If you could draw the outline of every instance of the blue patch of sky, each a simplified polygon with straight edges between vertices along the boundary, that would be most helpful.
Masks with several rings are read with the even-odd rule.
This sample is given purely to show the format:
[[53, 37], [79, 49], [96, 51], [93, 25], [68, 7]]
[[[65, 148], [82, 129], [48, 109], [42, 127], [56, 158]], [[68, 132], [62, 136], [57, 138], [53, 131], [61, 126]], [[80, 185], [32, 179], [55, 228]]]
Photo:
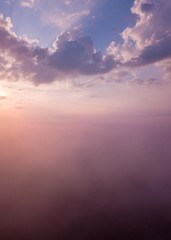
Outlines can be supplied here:
[[[83, 32], [88, 35], [93, 39], [95, 47], [98, 51], [104, 51], [111, 41], [115, 40], [118, 44], [121, 40], [120, 33], [127, 27], [135, 24], [135, 16], [131, 12], [130, 8], [132, 7], [134, 0], [107, 0], [105, 1], [100, 1], [95, 4], [91, 10], [91, 14], [88, 16], [82, 18], [80, 22], [81, 23]], [[19, 6], [19, 0], [11, 0], [9, 5], [6, 2], [6, 0], [2, 0], [0, 3], [0, 11], [6, 16], [10, 16], [14, 27], [14, 31], [20, 36], [26, 34], [30, 38], [35, 38], [39, 39], [40, 43], [43, 47], [50, 47], [56, 36], [60, 33], [58, 28], [52, 24], [47, 24], [42, 21], [42, 17], [43, 13], [51, 14], [53, 8], [54, 10], [56, 6], [46, 1], [41, 1], [41, 6], [36, 8], [31, 9], [27, 8], [23, 8]], [[75, 4], [70, 6], [65, 6], [58, 3], [56, 5], [61, 11], [72, 12], [81, 10], [80, 4], [74, 7]]]
[[24, 8], [20, 6], [19, 1], [13, 1], [11, 0], [8, 5], [7, 1], [3, 0], [0, 4], [0, 12], [3, 13], [4, 17], [5, 17], [9, 16], [12, 20], [13, 25], [13, 29], [19, 37], [25, 34], [30, 38], [37, 39], [39, 39], [40, 43], [43, 47], [47, 47], [51, 45], [57, 34], [55, 27], [53, 25], [51, 26], [45, 27], [42, 23], [41, 15], [42, 13], [41, 9], [37, 8]]
[[131, 7], [133, 6], [134, 0], [106, 0], [94, 6], [95, 7], [91, 10], [91, 14], [82, 25], [83, 25], [84, 32], [88, 35], [92, 37], [95, 46], [98, 51], [101, 50], [105, 50], [106, 48], [110, 43], [110, 42], [114, 40], [118, 43], [122, 41], [120, 34], [125, 28], [129, 26], [133, 26], [135, 23], [136, 18], [135, 17], [131, 12]]

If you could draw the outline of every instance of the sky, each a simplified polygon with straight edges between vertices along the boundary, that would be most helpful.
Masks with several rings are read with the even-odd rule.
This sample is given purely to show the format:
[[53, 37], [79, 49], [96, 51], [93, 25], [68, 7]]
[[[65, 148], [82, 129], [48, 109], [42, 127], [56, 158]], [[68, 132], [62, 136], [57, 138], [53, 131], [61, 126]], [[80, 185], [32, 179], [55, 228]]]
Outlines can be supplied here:
[[171, 182], [170, 172], [171, 144], [171, 0], [0, 0], [0, 7], [0, 197], [0, 239], [6, 240], [25, 239], [93, 240], [100, 239], [140, 239], [144, 240], [171, 239], [170, 225], [171, 221], [171, 196], [170, 192]]
[[55, 107], [54, 101], [60, 103], [61, 110], [67, 113], [70, 109], [79, 113], [84, 107], [83, 112], [87, 114], [97, 111], [110, 112], [116, 114], [120, 112], [125, 113], [130, 111], [140, 113], [148, 111], [154, 114], [162, 113], [170, 114], [170, 58], [171, 54], [170, 37], [170, 1], [135, 1], [113, 0], [99, 1], [95, 0], [67, 1], [57, 0], [43, 1], [33, 0], [13, 1], [1, 0], [0, 9], [1, 14], [0, 21], [1, 52], [0, 56], [1, 84], [0, 94], [2, 107], [16, 108], [20, 105], [26, 106], [31, 104], [35, 107], [35, 102], [39, 102], [42, 106], [47, 105]]

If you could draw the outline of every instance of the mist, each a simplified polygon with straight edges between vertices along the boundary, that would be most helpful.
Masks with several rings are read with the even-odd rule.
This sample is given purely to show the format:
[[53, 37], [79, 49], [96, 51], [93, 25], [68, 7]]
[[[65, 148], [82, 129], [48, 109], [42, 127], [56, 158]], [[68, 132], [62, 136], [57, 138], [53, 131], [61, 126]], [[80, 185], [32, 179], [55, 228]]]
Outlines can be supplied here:
[[103, 117], [91, 116], [59, 116], [51, 118], [32, 120], [24, 118], [19, 121], [1, 121], [0, 150], [0, 239], [77, 239], [170, 239], [171, 204], [171, 178], [170, 174], [171, 144], [171, 138], [170, 117], [150, 116], [116, 116], [112, 115]]

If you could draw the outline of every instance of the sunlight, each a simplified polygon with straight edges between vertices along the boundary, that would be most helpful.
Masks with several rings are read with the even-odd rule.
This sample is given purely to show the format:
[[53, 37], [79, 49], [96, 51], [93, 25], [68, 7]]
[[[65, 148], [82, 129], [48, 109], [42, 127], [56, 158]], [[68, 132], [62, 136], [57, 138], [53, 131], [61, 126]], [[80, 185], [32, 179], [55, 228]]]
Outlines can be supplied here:
[[0, 88], [0, 99], [6, 99], [9, 95], [9, 93], [5, 88], [1, 87]]

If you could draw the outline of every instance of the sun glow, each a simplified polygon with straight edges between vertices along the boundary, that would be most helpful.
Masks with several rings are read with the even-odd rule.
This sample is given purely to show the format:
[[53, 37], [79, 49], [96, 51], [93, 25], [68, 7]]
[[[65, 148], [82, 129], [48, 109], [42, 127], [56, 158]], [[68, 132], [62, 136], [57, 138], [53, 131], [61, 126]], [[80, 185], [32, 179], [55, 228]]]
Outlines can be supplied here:
[[3, 99], [4, 97], [4, 99], [8, 97], [8, 95], [9, 95], [7, 90], [5, 88], [1, 87], [0, 88], [0, 98]]

